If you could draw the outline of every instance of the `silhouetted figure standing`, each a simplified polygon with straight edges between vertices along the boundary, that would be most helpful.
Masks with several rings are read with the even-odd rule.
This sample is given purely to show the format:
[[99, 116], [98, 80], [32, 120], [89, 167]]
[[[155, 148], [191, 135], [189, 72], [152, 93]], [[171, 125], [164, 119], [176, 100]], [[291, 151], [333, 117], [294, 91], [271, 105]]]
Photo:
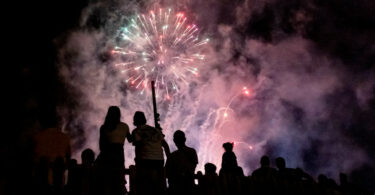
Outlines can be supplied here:
[[286, 163], [284, 158], [280, 157], [279, 157], [275, 159], [276, 165], [277, 169], [278, 167], [277, 174], [277, 181], [279, 185], [279, 191], [285, 194], [298, 194], [298, 190], [297, 187], [299, 183], [298, 184], [299, 181], [297, 177], [297, 172], [295, 169], [287, 168], [286, 167]]
[[65, 190], [67, 194], [76, 195], [78, 195], [79, 194], [80, 180], [79, 168], [78, 167], [77, 160], [75, 159], [71, 159], [68, 164], [68, 179], [66, 187], [65, 185]]
[[233, 143], [228, 142], [223, 144], [223, 149], [224, 147], [225, 151], [222, 157], [222, 166], [219, 175], [222, 192], [224, 194], [241, 194], [242, 192], [242, 182], [244, 178], [244, 176], [242, 168], [238, 166], [236, 156], [232, 150], [233, 150]]
[[217, 195], [221, 194], [220, 191], [220, 186], [219, 177], [216, 172], [216, 167], [214, 164], [210, 163], [206, 163], [204, 167], [205, 169], [205, 175], [201, 176], [199, 179], [199, 190], [201, 195]]
[[163, 147], [167, 156], [169, 155], [169, 148], [160, 129], [157, 129], [146, 124], [147, 122], [145, 116], [143, 112], [137, 111], [134, 116], [133, 124], [137, 127], [132, 131], [133, 143], [135, 148], [136, 176], [136, 194], [165, 194], [166, 189], [166, 185], [164, 171], [164, 166]]
[[343, 173], [341, 173], [339, 174], [340, 182], [340, 191], [342, 195], [350, 195], [359, 194], [357, 191], [357, 194], [353, 187], [352, 184], [349, 183], [347, 177], [347, 175]]
[[178, 194], [187, 195], [194, 194], [194, 190], [195, 186], [194, 181], [194, 177], [195, 169], [198, 163], [198, 158], [195, 149], [189, 147], [185, 145], [186, 139], [184, 132], [180, 130], [178, 130], [174, 133], [173, 140], [178, 149], [172, 153], [170, 155], [167, 160], [166, 165], [166, 169], [169, 186], [169, 190], [170, 194]]
[[221, 168], [222, 170], [231, 169], [237, 169], [238, 165], [237, 163], [237, 159], [235, 153], [233, 151], [233, 143], [227, 142], [223, 144], [223, 149], [224, 147], [225, 151], [222, 157], [222, 161]]
[[290, 168], [286, 168], [286, 163], [284, 158], [280, 157], [279, 157], [275, 159], [276, 163], [276, 166], [278, 169], [277, 173], [279, 177], [280, 177], [284, 180], [293, 181], [293, 182], [297, 181], [296, 175], [296, 171], [295, 170]]
[[329, 178], [325, 175], [324, 174], [320, 174], [318, 177], [318, 194], [322, 194], [325, 195], [325, 194], [329, 195], [333, 194], [337, 194], [339, 193], [339, 189], [337, 184], [336, 183], [333, 179]]
[[80, 167], [79, 168], [80, 176], [81, 179], [79, 191], [81, 195], [90, 195], [94, 193], [94, 167], [95, 153], [90, 149], [86, 149], [82, 152], [81, 157], [82, 163]]
[[252, 172], [252, 177], [254, 194], [277, 194], [277, 187], [276, 174], [277, 174], [275, 169], [270, 167], [270, 161], [268, 157], [269, 156], [262, 156], [260, 161], [261, 167]]
[[100, 136], [99, 143], [100, 153], [97, 158], [95, 162], [95, 167], [96, 171], [95, 178], [96, 179], [95, 186], [96, 187], [95, 192], [100, 195], [109, 194], [113, 195], [120, 194], [124, 194], [126, 191], [125, 187], [125, 183], [124, 151], [123, 147], [124, 147], [125, 138], [127, 138], [130, 143], [131, 141], [131, 137], [129, 132], [129, 128], [127, 124], [120, 121], [121, 115], [119, 107], [115, 106], [111, 106], [108, 110], [104, 123], [100, 129]]
[[300, 194], [302, 193], [307, 195], [312, 194], [316, 194], [317, 189], [316, 184], [312, 176], [310, 175], [300, 168], [295, 168], [297, 169], [294, 169], [297, 182], [297, 185], [299, 185], [299, 191], [296, 193]]
[[94, 169], [95, 153], [90, 149], [85, 149], [81, 154], [82, 165], [77, 165], [77, 160], [73, 159], [70, 161], [68, 171], [68, 182], [66, 188], [66, 190], [67, 194], [72, 195], [90, 195], [94, 193]]

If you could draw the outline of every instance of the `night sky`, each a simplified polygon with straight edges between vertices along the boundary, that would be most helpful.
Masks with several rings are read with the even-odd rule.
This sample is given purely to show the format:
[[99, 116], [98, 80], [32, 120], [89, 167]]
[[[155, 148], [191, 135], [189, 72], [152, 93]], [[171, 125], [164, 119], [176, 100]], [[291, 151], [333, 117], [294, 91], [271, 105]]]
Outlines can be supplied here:
[[[268, 0], [263, 2], [261, 8], [255, 10], [247, 15], [242, 26], [234, 29], [243, 39], [255, 39], [265, 44], [276, 44], [292, 36], [297, 35], [314, 43], [313, 52], [318, 55], [324, 55], [328, 58], [338, 60], [332, 66], [345, 72], [346, 79], [342, 86], [331, 93], [325, 100], [331, 105], [329, 113], [329, 121], [321, 121], [322, 127], [333, 121], [340, 133], [350, 140], [351, 144], [362, 149], [370, 158], [368, 162], [349, 173], [351, 180], [369, 187], [375, 183], [375, 37], [375, 1], [369, 0], [312, 0], [308, 1], [298, 0]], [[27, 164], [28, 157], [19, 154], [28, 155], [28, 137], [38, 130], [34, 129], [36, 120], [43, 121], [57, 118], [56, 107], [67, 105], [73, 107], [77, 105], [74, 92], [70, 91], [58, 75], [58, 67], [59, 59], [57, 54], [71, 32], [79, 28], [81, 13], [84, 8], [97, 1], [67, 0], [58, 0], [45, 3], [25, 1], [14, 6], [14, 12], [2, 20], [10, 20], [12, 39], [16, 40], [12, 47], [12, 60], [9, 65], [2, 66], [16, 66], [16, 72], [8, 82], [16, 83], [9, 91], [11, 102], [15, 103], [18, 112], [12, 118], [13, 127], [9, 129], [3, 129], [7, 136], [1, 136], [1, 152], [10, 159], [2, 162], [6, 166], [10, 166], [11, 162], [17, 161], [16, 165], [23, 165]], [[233, 10], [238, 6], [244, 3], [244, 0], [221, 0], [215, 3], [215, 23], [224, 25], [232, 23], [236, 16]], [[304, 157], [310, 170], [314, 170], [315, 164], [319, 163], [319, 156], [314, 148], [320, 145], [320, 140], [316, 140]], [[304, 120], [304, 112], [297, 106], [285, 101], [285, 107], [289, 109], [297, 123]], [[86, 25], [93, 29], [100, 28], [103, 22], [102, 15], [99, 11]], [[232, 54], [232, 61], [238, 60], [244, 51], [235, 49]], [[256, 59], [250, 57], [246, 60], [254, 62], [253, 72], [257, 75]], [[189, 6], [195, 8], [199, 6], [199, 1], [190, 1]], [[364, 89], [360, 92], [362, 98], [358, 98], [358, 89]], [[270, 143], [269, 152], [272, 156], [273, 151]], [[26, 169], [14, 168], [21, 173]], [[253, 1], [255, 5], [263, 1]], [[113, 6], [116, 2], [108, 1]], [[202, 25], [206, 25], [205, 21], [201, 21]], [[14, 174], [9, 172], [8, 176]]]

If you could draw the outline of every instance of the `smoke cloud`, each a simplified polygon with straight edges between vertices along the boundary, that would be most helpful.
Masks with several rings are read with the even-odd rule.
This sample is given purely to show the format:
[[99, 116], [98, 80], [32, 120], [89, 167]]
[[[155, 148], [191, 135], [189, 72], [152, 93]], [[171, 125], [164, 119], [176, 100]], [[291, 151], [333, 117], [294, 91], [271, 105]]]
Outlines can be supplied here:
[[[187, 12], [188, 18], [195, 21], [205, 35], [209, 36], [211, 41], [205, 48], [206, 60], [204, 66], [200, 67], [199, 77], [182, 89], [178, 97], [169, 102], [159, 102], [159, 109], [163, 131], [172, 150], [176, 149], [171, 138], [175, 130], [180, 129], [186, 133], [188, 145], [194, 147], [198, 151], [199, 164], [198, 169], [202, 170], [205, 163], [211, 162], [220, 167], [223, 150], [221, 145], [228, 141], [236, 143], [234, 149], [240, 166], [244, 168], [245, 174], [249, 174], [258, 166], [260, 157], [267, 153], [272, 159], [281, 156], [285, 157], [287, 166], [303, 168], [315, 176], [320, 173], [336, 178], [339, 172], [351, 172], [374, 162], [374, 157], [369, 156], [369, 149], [365, 143], [358, 144], [358, 139], [353, 138], [353, 129], [362, 128], [361, 132], [369, 132], [369, 128], [355, 125], [360, 121], [355, 115], [365, 112], [372, 114], [371, 109], [374, 99], [374, 69], [364, 65], [373, 62], [369, 56], [375, 52], [375, 46], [357, 42], [353, 47], [365, 46], [371, 49], [362, 56], [366, 61], [353, 54], [351, 59], [344, 58], [336, 51], [338, 42], [320, 39], [321, 35], [314, 29], [320, 22], [321, 12], [327, 13], [320, 6], [325, 6], [313, 1], [306, 2], [294, 1], [285, 4], [275, 0], [202, 1], [189, 0], [156, 2], [140, 1], [113, 1], [92, 3], [82, 11], [80, 28], [70, 30], [59, 45], [59, 75], [65, 84], [69, 99], [59, 107], [59, 114], [64, 119], [65, 129], [73, 136], [75, 157], [79, 156], [82, 150], [89, 147], [98, 153], [99, 127], [103, 122], [108, 106], [117, 105], [121, 107], [123, 121], [133, 128], [132, 119], [134, 112], [138, 110], [145, 111], [149, 124], [153, 125], [151, 96], [141, 96], [128, 88], [124, 82], [124, 78], [113, 66], [109, 51], [114, 44], [114, 35], [120, 26], [122, 19], [128, 17], [137, 12], [143, 12], [158, 4]], [[126, 167], [134, 163], [134, 148], [126, 142]], [[323, 33], [329, 25], [324, 23], [318, 32]], [[353, 68], [352, 63], [363, 64], [363, 68]], [[249, 89], [250, 95], [242, 94], [244, 86]]]

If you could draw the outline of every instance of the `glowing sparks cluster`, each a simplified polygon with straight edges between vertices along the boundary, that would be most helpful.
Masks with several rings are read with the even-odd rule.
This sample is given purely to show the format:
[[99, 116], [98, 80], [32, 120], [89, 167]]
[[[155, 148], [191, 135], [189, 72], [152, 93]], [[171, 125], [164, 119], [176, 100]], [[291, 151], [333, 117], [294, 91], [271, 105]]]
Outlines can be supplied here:
[[118, 34], [120, 39], [119, 44], [112, 50], [112, 54], [118, 56], [116, 66], [125, 77], [125, 81], [128, 85], [140, 90], [139, 94], [143, 94], [151, 80], [155, 80], [156, 90], [157, 96], [161, 96], [168, 100], [173, 95], [178, 93], [182, 84], [188, 85], [193, 76], [198, 76], [198, 67], [203, 63], [205, 56], [202, 52], [202, 46], [209, 42], [209, 38], [200, 39], [198, 26], [189, 24], [183, 12], [175, 13], [170, 9], [160, 9], [156, 11], [152, 11], [148, 14], [144, 14], [138, 15], [130, 19], [128, 25], [120, 29]]

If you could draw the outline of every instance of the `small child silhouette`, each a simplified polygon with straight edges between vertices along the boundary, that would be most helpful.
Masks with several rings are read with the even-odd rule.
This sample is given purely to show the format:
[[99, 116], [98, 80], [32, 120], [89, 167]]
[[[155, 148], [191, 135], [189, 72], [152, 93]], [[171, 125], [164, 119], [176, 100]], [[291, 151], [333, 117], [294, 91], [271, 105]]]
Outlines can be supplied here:
[[237, 160], [235, 153], [233, 151], [233, 143], [227, 142], [223, 144], [223, 149], [224, 147], [225, 151], [222, 157], [222, 169], [233, 169], [238, 167]]

